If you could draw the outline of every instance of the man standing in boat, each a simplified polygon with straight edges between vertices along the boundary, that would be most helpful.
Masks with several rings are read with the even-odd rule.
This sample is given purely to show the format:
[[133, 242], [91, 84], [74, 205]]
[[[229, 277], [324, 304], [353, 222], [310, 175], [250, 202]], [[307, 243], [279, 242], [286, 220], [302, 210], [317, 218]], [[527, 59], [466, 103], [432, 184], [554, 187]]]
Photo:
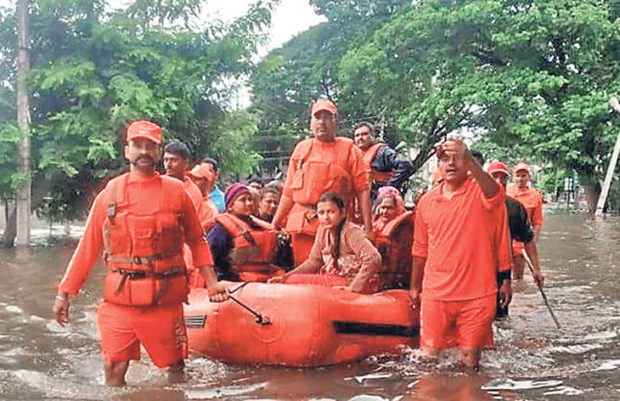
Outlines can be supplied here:
[[76, 295], [84, 283], [102, 253], [107, 269], [104, 286], [104, 299], [97, 307], [97, 320], [104, 360], [106, 386], [120, 386], [125, 384], [125, 376], [130, 360], [140, 360], [140, 344], [146, 349], [154, 364], [161, 368], [168, 368], [169, 381], [183, 380], [184, 359], [187, 355], [187, 339], [182, 304], [187, 298], [187, 277], [182, 255], [182, 246], [184, 242], [190, 247], [195, 265], [199, 267], [208, 285], [209, 295], [212, 301], [222, 301], [228, 298], [227, 290], [217, 280], [208, 246], [202, 235], [202, 230], [193, 204], [179, 180], [157, 174], [156, 166], [162, 158], [162, 128], [150, 121], [133, 121], [126, 126], [125, 158], [130, 162], [130, 172], [111, 180], [95, 200], [88, 218], [84, 234], [59, 285], [53, 308], [54, 317], [62, 325], [69, 323], [69, 295]]
[[316, 204], [320, 196], [327, 191], [340, 195], [347, 205], [352, 205], [356, 197], [360, 207], [361, 217], [367, 234], [371, 235], [370, 169], [364, 165], [361, 153], [350, 139], [336, 136], [338, 114], [336, 105], [330, 99], [319, 99], [312, 106], [310, 127], [314, 138], [305, 140], [296, 145], [289, 161], [286, 180], [281, 200], [272, 223], [279, 228], [283, 228], [286, 219], [285, 230], [291, 234], [295, 267], [306, 260], [313, 245], [318, 226]]
[[389, 186], [397, 188], [403, 196], [404, 190], [404, 184], [414, 172], [412, 164], [400, 155], [386, 143], [375, 141], [375, 128], [370, 122], [362, 121], [357, 124], [354, 128], [354, 140], [357, 147], [362, 151], [364, 163], [372, 172], [372, 184], [371, 195], [374, 200], [377, 189], [382, 186]]
[[482, 348], [493, 343], [492, 324], [496, 308], [497, 279], [502, 282], [499, 291], [504, 304], [509, 304], [512, 295], [510, 276], [510, 270], [512, 266], [505, 201], [505, 191], [477, 162], [460, 138], [451, 137], [437, 149], [439, 165], [444, 181], [432, 189], [421, 198], [416, 209], [414, 244], [412, 249], [413, 263], [410, 294], [415, 304], [421, 299], [421, 347], [427, 357], [436, 358], [442, 349], [459, 346], [463, 364], [478, 369]]

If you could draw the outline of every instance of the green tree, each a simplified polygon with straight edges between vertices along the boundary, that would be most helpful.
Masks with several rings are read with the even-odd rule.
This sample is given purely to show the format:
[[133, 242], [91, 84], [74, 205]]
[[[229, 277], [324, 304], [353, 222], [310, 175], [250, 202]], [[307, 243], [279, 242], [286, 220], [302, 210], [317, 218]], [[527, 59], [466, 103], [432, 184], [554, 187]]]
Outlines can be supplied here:
[[[199, 28], [193, 27], [193, 19], [199, 12], [202, 1], [137, 1], [125, 9], [107, 13], [104, 1], [93, 0], [31, 1], [30, 17], [31, 43], [31, 112], [35, 166], [34, 188], [40, 193], [33, 196], [33, 207], [45, 196], [71, 202], [68, 208], [59, 208], [69, 217], [79, 216], [78, 199], [91, 197], [103, 178], [118, 171], [124, 163], [121, 153], [125, 122], [137, 118], [152, 119], [163, 125], [168, 139], [177, 138], [188, 142], [196, 151], [196, 156], [225, 156], [240, 163], [223, 163], [234, 173], [245, 173], [260, 159], [248, 149], [247, 141], [238, 141], [238, 146], [229, 150], [221, 143], [220, 133], [232, 140], [234, 135], [249, 136], [248, 129], [255, 125], [242, 118], [238, 127], [233, 126], [239, 115], [229, 112], [239, 80], [250, 74], [254, 67], [253, 59], [259, 45], [265, 41], [265, 30], [270, 24], [271, 13], [277, 1], [260, 1], [249, 8], [247, 14], [226, 25], [218, 20]], [[13, 12], [4, 10], [0, 23], [0, 67], [8, 101], [14, 91], [14, 49], [15, 26]], [[11, 171], [14, 117], [0, 115], [2, 138], [0, 142], [0, 170]], [[10, 198], [15, 173], [0, 182], [3, 198]], [[56, 193], [66, 184], [73, 185], [74, 193]]]

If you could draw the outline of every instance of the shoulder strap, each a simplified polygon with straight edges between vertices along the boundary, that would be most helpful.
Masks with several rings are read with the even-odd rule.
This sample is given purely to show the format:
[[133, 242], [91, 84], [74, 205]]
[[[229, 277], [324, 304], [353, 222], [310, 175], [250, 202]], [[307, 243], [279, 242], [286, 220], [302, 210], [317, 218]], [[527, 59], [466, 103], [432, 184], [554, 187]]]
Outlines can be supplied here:
[[372, 162], [376, 156], [376, 155], [380, 149], [387, 145], [381, 142], [376, 142], [378, 143], [375, 143], [369, 148], [364, 152], [364, 160], [368, 165], [372, 164]]
[[297, 145], [297, 148], [301, 156], [297, 163], [297, 170], [301, 169], [301, 168], [305, 162], [311, 151], [314, 143], [314, 139], [308, 139], [301, 142]]
[[106, 186], [107, 214], [110, 224], [115, 225], [115, 217], [117, 213], [118, 205], [125, 201], [126, 190], [126, 186], [129, 174], [130, 173], [125, 173], [120, 176], [116, 177], [109, 181]]

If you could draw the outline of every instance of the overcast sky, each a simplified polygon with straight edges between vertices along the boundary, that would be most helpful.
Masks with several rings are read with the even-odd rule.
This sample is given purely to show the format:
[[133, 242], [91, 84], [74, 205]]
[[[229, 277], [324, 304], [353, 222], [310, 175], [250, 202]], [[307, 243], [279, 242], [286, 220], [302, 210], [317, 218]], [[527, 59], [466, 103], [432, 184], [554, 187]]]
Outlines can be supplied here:
[[[279, 5], [273, 17], [270, 33], [271, 41], [269, 48], [275, 48], [280, 46], [298, 33], [305, 30], [309, 27], [324, 21], [324, 18], [315, 14], [313, 8], [309, 5], [308, 0], [281, 0]], [[247, 10], [248, 6], [257, 0], [207, 0], [203, 9], [203, 14], [206, 19], [217, 18], [227, 21], [244, 14]], [[131, 0], [108, 0], [109, 4], [114, 7], [121, 7], [131, 2]], [[16, 0], [0, 0], [0, 6], [13, 7]]]

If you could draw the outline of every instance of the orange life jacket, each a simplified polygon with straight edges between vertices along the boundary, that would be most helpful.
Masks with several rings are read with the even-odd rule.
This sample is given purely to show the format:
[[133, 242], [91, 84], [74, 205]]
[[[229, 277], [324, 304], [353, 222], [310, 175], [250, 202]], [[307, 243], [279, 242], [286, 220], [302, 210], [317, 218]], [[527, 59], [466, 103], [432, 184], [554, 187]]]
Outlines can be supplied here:
[[106, 187], [104, 204], [107, 205], [107, 217], [103, 225], [104, 259], [107, 269], [104, 287], [104, 299], [112, 303], [130, 306], [143, 306], [185, 302], [188, 290], [185, 265], [182, 256], [183, 234], [179, 221], [182, 209], [183, 193], [176, 180], [168, 177], [160, 177], [161, 198], [152, 200], [159, 203], [156, 213], [143, 215], [130, 210], [126, 191], [129, 174], [124, 174], [110, 181]]
[[392, 171], [383, 172], [372, 169], [372, 164], [379, 150], [388, 145], [384, 143], [378, 142], [372, 145], [363, 152], [363, 160], [366, 166], [370, 168], [372, 172], [372, 181], [382, 186], [387, 184], [389, 182], [393, 175]]
[[315, 139], [304, 140], [297, 145], [296, 150], [302, 156], [297, 162], [297, 170], [290, 187], [293, 192], [293, 199], [295, 203], [289, 214], [286, 229], [290, 233], [303, 233], [311, 235], [315, 235], [318, 228], [318, 220], [316, 216], [315, 205], [322, 194], [328, 191], [338, 194], [347, 203], [353, 200], [353, 181], [348, 171], [347, 166], [350, 153], [354, 144], [349, 138], [335, 138], [335, 146], [331, 154], [311, 154]]
[[401, 214], [383, 226], [376, 222], [373, 226], [375, 236], [374, 241], [376, 246], [382, 257], [382, 269], [379, 273], [381, 282], [380, 286], [380, 290], [399, 288], [409, 288], [412, 264], [411, 250], [413, 242], [413, 238], [414, 212], [410, 211]]
[[284, 270], [274, 265], [277, 248], [277, 229], [272, 224], [251, 216], [252, 223], [258, 227], [254, 227], [243, 220], [229, 213], [224, 213], [216, 216], [215, 221], [223, 226], [226, 231], [233, 237], [233, 249], [230, 256], [231, 262], [231, 266], [239, 275], [240, 280], [245, 281], [264, 281], [276, 275], [282, 275]]

